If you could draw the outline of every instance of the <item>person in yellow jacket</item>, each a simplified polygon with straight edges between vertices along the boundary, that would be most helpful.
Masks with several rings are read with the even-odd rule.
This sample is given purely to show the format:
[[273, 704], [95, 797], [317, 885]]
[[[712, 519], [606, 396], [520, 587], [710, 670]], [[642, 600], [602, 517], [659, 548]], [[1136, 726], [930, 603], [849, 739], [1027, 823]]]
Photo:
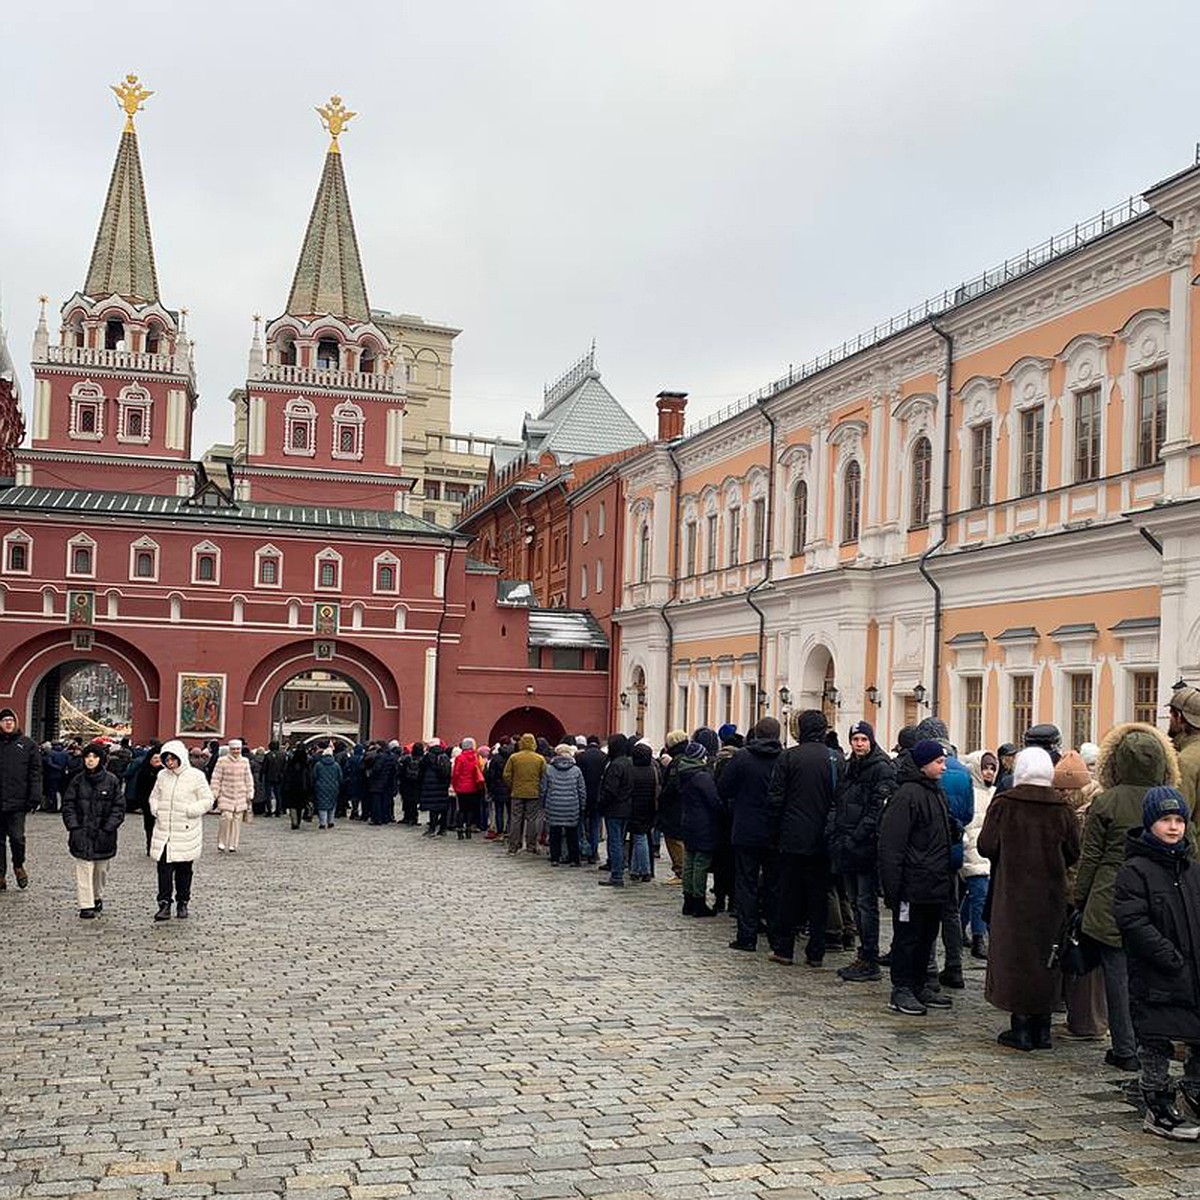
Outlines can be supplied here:
[[547, 769], [546, 761], [536, 748], [536, 738], [529, 732], [520, 737], [518, 750], [509, 757], [504, 767], [503, 778], [511, 793], [511, 814], [509, 828], [508, 853], [514, 855], [520, 850], [523, 828], [525, 832], [526, 849], [532, 854], [538, 854], [537, 837], [537, 826], [541, 803], [541, 783]]

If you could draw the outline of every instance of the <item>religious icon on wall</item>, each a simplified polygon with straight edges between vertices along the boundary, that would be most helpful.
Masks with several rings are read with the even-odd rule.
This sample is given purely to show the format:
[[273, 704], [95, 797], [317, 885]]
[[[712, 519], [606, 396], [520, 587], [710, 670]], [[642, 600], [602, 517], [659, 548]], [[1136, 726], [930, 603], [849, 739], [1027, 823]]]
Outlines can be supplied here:
[[68, 591], [67, 604], [68, 625], [89, 626], [95, 623], [95, 596], [93, 591]]
[[220, 738], [224, 733], [224, 720], [226, 676], [221, 674], [181, 673], [178, 677], [178, 733], [182, 736], [208, 736]]
[[327, 601], [321, 601], [314, 604], [314, 633], [320, 636], [332, 636], [337, 634], [339, 630], [339, 611], [340, 607], [338, 603]]

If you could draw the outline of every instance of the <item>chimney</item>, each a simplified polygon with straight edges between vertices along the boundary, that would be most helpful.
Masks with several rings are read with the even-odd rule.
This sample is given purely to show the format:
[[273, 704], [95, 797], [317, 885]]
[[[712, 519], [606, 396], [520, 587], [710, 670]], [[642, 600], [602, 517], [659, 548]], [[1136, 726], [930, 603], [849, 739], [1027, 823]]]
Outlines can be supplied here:
[[663, 391], [657, 394], [656, 405], [658, 414], [657, 433], [657, 441], [672, 441], [682, 436], [684, 429], [684, 415], [687, 403], [687, 392]]

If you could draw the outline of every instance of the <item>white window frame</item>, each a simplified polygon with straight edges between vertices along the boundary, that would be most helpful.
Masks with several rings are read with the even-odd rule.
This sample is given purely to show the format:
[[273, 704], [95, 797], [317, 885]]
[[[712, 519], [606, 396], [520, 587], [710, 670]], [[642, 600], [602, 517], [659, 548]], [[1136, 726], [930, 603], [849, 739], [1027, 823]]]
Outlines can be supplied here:
[[[258, 588], [277, 590], [282, 588], [283, 574], [283, 553], [272, 544], [267, 544], [255, 550], [254, 559], [254, 586]], [[261, 575], [261, 562], [265, 559], [273, 559], [276, 563], [276, 579], [274, 583], [263, 582]]]
[[[17, 528], [4, 535], [1, 548], [3, 574], [9, 575], [28, 576], [32, 574], [33, 539], [23, 529]], [[11, 568], [10, 563], [10, 547], [14, 544], [20, 544], [26, 547], [26, 564], [23, 569]]]
[[603, 559], [597, 558], [594, 577], [594, 591], [599, 594], [603, 592]]
[[[1108, 433], [1108, 415], [1113, 381], [1108, 368], [1108, 348], [1114, 340], [1110, 337], [1083, 333], [1074, 338], [1058, 357], [1066, 366], [1064, 385], [1060, 406], [1061, 425], [1060, 448], [1060, 482], [1067, 487], [1098, 488], [1107, 477]], [[1098, 474], [1094, 479], [1082, 480], [1076, 479], [1076, 438], [1077, 396], [1098, 388], [1100, 417], [1099, 424]], [[1126, 406], [1135, 401], [1132, 396], [1126, 395]]]
[[[70, 393], [69, 437], [76, 440], [91, 441], [101, 441], [104, 436], [106, 398], [102, 388], [90, 380], [84, 380], [75, 384]], [[95, 430], [88, 432], [80, 429], [80, 413], [85, 408], [95, 408]]]
[[[90, 536], [81, 532], [67, 541], [66, 546], [66, 577], [71, 578], [95, 579], [97, 562], [97, 543]], [[90, 550], [90, 570], [86, 572], [79, 572], [74, 569], [74, 560], [76, 548], [86, 548]]]
[[[220, 547], [208, 539], [192, 546], [191, 555], [191, 583], [200, 586], [220, 586], [222, 570], [222, 557]], [[199, 562], [201, 557], [209, 556], [213, 558], [214, 566], [214, 577], [210, 579], [202, 579], [199, 574]]]
[[586, 563], [581, 565], [580, 590], [580, 595], [582, 599], [586, 599], [588, 595], [588, 568]]
[[590, 537], [590, 514], [585, 510], [582, 515], [581, 528], [581, 539], [583, 544], [587, 544]]
[[[304, 397], [297, 396], [289, 400], [284, 408], [285, 426], [283, 451], [285, 455], [312, 458], [316, 455], [317, 411], [315, 405]], [[293, 430], [298, 425], [304, 425], [307, 430], [307, 449], [293, 448]]]
[[[117, 441], [124, 444], [146, 445], [151, 441], [151, 422], [152, 398], [146, 389], [135, 384], [131, 384], [122, 389], [118, 396], [118, 408]], [[127, 431], [130, 413], [139, 412], [142, 418], [142, 434], [131, 434]]]
[[[327, 547], [317, 553], [314, 559], [314, 590], [330, 594], [340, 592], [342, 587], [343, 556], [331, 547]], [[335, 582], [331, 584], [321, 584], [321, 566], [326, 563], [335, 563]]]
[[[160, 545], [148, 536], [144, 536], [131, 542], [129, 557], [129, 581], [136, 583], [157, 583], [159, 579]], [[142, 553], [150, 553], [152, 560], [152, 572], [148, 575], [139, 575], [136, 570], [138, 556]]]
[[[333, 414], [332, 458], [344, 460], [362, 461], [363, 456], [365, 418], [362, 409], [349, 400], [335, 407]], [[350, 452], [340, 449], [341, 435], [345, 428], [350, 428], [353, 432], [353, 448]]]
[[598, 507], [597, 532], [597, 536], [601, 537], [605, 536], [606, 526], [606, 509], [605, 502], [601, 500]]
[[[398, 595], [400, 590], [400, 559], [392, 553], [384, 551], [374, 558], [372, 565], [372, 590], [376, 594]], [[380, 570], [383, 566], [392, 568], [393, 585], [388, 588], [382, 587], [380, 583]]]

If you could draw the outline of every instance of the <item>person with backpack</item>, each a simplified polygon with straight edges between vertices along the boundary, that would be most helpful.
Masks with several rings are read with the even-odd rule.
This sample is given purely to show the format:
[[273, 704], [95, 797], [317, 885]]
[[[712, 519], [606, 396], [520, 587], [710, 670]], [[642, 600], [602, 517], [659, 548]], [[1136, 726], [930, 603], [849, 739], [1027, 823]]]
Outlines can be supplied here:
[[418, 825], [418, 808], [420, 793], [420, 768], [425, 748], [421, 742], [415, 742], [400, 758], [397, 765], [398, 783], [402, 814], [401, 824], [413, 826]]

